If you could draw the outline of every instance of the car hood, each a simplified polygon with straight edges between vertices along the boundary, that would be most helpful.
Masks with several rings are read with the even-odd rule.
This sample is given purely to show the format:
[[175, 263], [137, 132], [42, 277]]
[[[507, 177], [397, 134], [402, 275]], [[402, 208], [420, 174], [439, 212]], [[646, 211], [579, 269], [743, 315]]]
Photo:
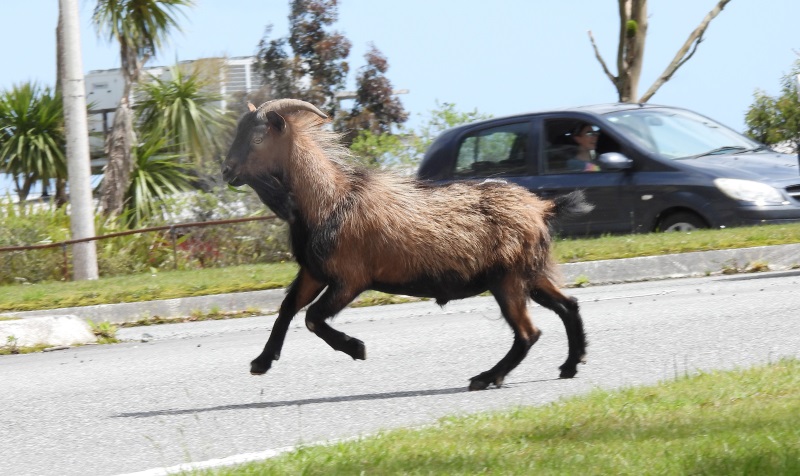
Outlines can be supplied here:
[[725, 154], [704, 156], [683, 161], [693, 166], [705, 169], [717, 176], [754, 180], [773, 183], [784, 183], [790, 181], [800, 182], [800, 170], [797, 156], [770, 152], [766, 153]]

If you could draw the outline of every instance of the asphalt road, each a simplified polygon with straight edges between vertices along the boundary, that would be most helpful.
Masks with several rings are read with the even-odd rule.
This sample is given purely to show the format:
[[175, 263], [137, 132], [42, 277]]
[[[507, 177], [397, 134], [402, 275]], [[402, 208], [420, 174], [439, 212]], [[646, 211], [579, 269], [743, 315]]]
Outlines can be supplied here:
[[570, 291], [581, 300], [589, 343], [588, 361], [575, 379], [559, 381], [557, 368], [566, 356], [566, 340], [562, 324], [554, 314], [533, 305], [531, 313], [544, 334], [524, 362], [508, 377], [504, 388], [467, 393], [468, 378], [492, 366], [511, 346], [511, 335], [492, 298], [475, 298], [449, 304], [443, 311], [430, 302], [345, 311], [333, 325], [367, 343], [367, 361], [356, 361], [334, 351], [304, 328], [301, 315], [288, 335], [282, 358], [265, 377], [249, 376], [248, 363], [262, 348], [274, 316], [126, 329], [123, 338], [149, 340], [106, 346], [90, 346], [57, 352], [0, 357], [0, 475], [110, 475], [128, 473], [323, 440], [371, 434], [393, 427], [431, 424], [444, 415], [549, 402], [593, 389], [645, 384], [706, 370], [745, 367], [789, 356], [800, 357], [800, 271], [590, 287]]

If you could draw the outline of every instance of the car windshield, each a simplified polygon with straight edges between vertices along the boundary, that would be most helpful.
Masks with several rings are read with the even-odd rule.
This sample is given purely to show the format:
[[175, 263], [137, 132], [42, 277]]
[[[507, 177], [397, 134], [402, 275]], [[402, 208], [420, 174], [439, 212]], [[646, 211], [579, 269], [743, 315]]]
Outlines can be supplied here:
[[668, 159], [686, 159], [710, 155], [758, 150], [761, 145], [728, 128], [705, 117], [685, 110], [666, 108], [643, 108], [606, 114], [607, 119], [618, 127], [620, 131], [639, 143], [648, 150]]

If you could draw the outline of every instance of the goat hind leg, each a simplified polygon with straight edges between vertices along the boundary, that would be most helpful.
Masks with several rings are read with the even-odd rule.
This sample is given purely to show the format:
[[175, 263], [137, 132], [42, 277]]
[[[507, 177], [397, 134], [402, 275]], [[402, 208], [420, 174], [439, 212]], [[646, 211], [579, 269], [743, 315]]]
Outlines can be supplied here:
[[349, 291], [341, 287], [330, 285], [317, 302], [310, 306], [306, 314], [306, 327], [314, 333], [335, 350], [343, 352], [356, 360], [366, 360], [366, 348], [363, 342], [331, 327], [325, 320], [334, 316], [350, 303], [360, 292]]
[[517, 367], [526, 356], [529, 350], [538, 339], [541, 333], [533, 324], [527, 310], [527, 297], [520, 291], [522, 287], [512, 280], [507, 279], [508, 286], [491, 290], [500, 307], [503, 316], [512, 328], [514, 332], [514, 341], [510, 350], [493, 368], [470, 379], [469, 390], [482, 390], [493, 384], [500, 387], [504, 381], [506, 375], [512, 370]]
[[585, 362], [586, 350], [587, 345], [583, 323], [576, 298], [564, 295], [549, 279], [541, 277], [536, 280], [531, 293], [531, 298], [538, 304], [553, 311], [561, 318], [566, 330], [569, 349], [567, 360], [560, 367], [560, 378], [573, 378], [577, 373], [577, 364]]
[[270, 369], [273, 361], [279, 360], [285, 337], [292, 319], [300, 310], [315, 299], [325, 286], [309, 275], [305, 270], [301, 270], [287, 291], [287, 294], [282, 303], [268, 340], [261, 354], [251, 362], [251, 375], [262, 375]]

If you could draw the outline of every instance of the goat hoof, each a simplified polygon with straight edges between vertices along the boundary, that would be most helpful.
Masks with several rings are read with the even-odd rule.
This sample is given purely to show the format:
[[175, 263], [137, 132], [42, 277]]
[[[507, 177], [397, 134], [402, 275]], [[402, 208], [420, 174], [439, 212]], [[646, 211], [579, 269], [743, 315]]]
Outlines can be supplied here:
[[497, 387], [501, 386], [504, 380], [504, 376], [493, 376], [488, 373], [490, 372], [484, 372], [470, 379], [469, 391], [483, 390], [487, 388], [490, 384], [494, 383]]
[[573, 378], [577, 373], [577, 366], [573, 364], [571, 365], [565, 364], [560, 367], [561, 372], [560, 373], [560, 378], [565, 379], [569, 378]]
[[270, 367], [269, 363], [265, 365], [261, 363], [254, 359], [251, 363], [250, 371], [251, 375], [263, 375], [268, 371]]
[[481, 380], [475, 377], [470, 380], [470, 384], [468, 390], [470, 391], [485, 390], [489, 385], [491, 381], [485, 380]]
[[351, 352], [347, 352], [354, 360], [366, 360], [366, 347], [363, 341], [358, 340], [360, 339], [351, 338]]

